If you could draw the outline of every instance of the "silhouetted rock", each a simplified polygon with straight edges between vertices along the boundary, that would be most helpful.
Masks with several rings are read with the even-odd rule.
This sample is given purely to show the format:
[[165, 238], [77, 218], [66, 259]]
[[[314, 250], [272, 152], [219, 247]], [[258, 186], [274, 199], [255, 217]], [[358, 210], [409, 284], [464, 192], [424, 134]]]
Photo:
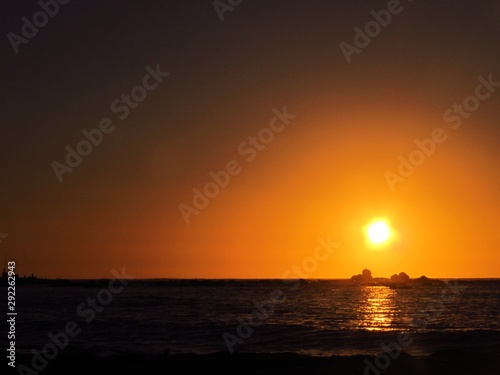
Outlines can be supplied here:
[[370, 270], [369, 270], [365, 268], [362, 272], [361, 274], [355, 275], [353, 275], [350, 280], [356, 283], [368, 283], [372, 282], [373, 278]]
[[404, 272], [400, 272], [399, 277], [400, 282], [406, 282], [410, 280], [410, 277]]
[[354, 283], [359, 284], [381, 286], [388, 286], [394, 289], [399, 289], [410, 288], [414, 286], [431, 286], [442, 285], [444, 281], [430, 279], [425, 276], [415, 279], [410, 279], [410, 276], [406, 272], [401, 272], [398, 274], [393, 274], [390, 278], [377, 277], [373, 277], [371, 271], [367, 269], [364, 269], [361, 274], [353, 275], [350, 280]]

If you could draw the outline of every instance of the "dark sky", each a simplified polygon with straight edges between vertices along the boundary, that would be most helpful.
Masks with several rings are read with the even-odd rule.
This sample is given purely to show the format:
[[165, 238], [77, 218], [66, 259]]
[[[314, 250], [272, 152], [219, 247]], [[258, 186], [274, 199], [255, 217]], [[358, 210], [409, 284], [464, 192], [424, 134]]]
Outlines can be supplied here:
[[[402, 235], [397, 254], [384, 255], [386, 264], [424, 273], [431, 247], [446, 247], [442, 260], [454, 259], [448, 268], [433, 272], [439, 276], [500, 276], [491, 265], [500, 263], [495, 246], [500, 238], [495, 226], [499, 218], [499, 92], [493, 92], [456, 131], [442, 119], [444, 111], [475, 92], [479, 75], [500, 82], [500, 4], [496, 1], [401, 1], [402, 10], [348, 64], [339, 46], [342, 42], [353, 44], [355, 26], [362, 28], [374, 18], [369, 11], [388, 9], [386, 1], [243, 1], [220, 19], [211, 1], [69, 1], [15, 54], [7, 34], [21, 34], [23, 16], [30, 20], [40, 8], [37, 2], [6, 0], [1, 4], [2, 58], [0, 62], [2, 81], [0, 156], [0, 232], [10, 235], [0, 243], [0, 251], [17, 260], [19, 272], [51, 277], [106, 277], [112, 269], [124, 266], [139, 277], [280, 277], [283, 270], [307, 256], [317, 235], [331, 234], [345, 248], [335, 261], [343, 266], [326, 265], [317, 272], [323, 277], [349, 276], [370, 260], [385, 273], [385, 267], [369, 254], [363, 258], [362, 241], [348, 229], [346, 222], [358, 227], [374, 216], [389, 216]], [[449, 139], [394, 191], [389, 188], [384, 172], [397, 172], [399, 155], [408, 156], [415, 147], [414, 140], [428, 138], [435, 127], [447, 128]], [[179, 211], [179, 204], [192, 205], [193, 188], [201, 189], [210, 180], [209, 172], [222, 170], [230, 160], [237, 160], [244, 170], [187, 225]], [[65, 163], [67, 145], [75, 148], [84, 138], [82, 131], [97, 128], [102, 118], [110, 118], [115, 128], [59, 183], [51, 163]], [[238, 151], [238, 145], [270, 123], [274, 110], [285, 108], [297, 117], [250, 163]], [[169, 75], [122, 121], [110, 108], [111, 103], [141, 84], [148, 68], [158, 66]], [[482, 250], [471, 259], [471, 246]]]

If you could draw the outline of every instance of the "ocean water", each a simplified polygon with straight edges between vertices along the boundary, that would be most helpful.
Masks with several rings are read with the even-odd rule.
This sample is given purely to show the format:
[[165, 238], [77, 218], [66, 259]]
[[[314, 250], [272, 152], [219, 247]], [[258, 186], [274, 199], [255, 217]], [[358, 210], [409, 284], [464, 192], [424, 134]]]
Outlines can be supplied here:
[[[500, 347], [500, 280], [462, 280], [458, 279], [439, 286], [425, 286], [408, 289], [393, 289], [383, 286], [356, 286], [340, 280], [299, 281], [287, 282], [280, 280], [212, 281], [133, 281], [119, 293], [115, 294], [106, 306], [89, 307], [87, 298], [96, 298], [102, 287], [71, 286], [67, 287], [33, 286], [17, 287], [17, 308], [16, 345], [19, 353], [41, 348], [49, 342], [48, 333], [62, 332], [69, 321], [75, 321], [82, 331], [68, 343], [71, 348], [92, 350], [102, 355], [127, 352], [156, 354], [161, 353], [208, 353], [231, 350], [238, 352], [294, 352], [313, 355], [345, 355], [382, 352], [382, 346], [400, 341], [399, 345], [410, 354], [423, 355], [446, 349], [458, 348], [479, 351], [488, 351]], [[105, 298], [110, 293], [102, 292], [101, 297]], [[96, 315], [91, 321], [91, 311]]]

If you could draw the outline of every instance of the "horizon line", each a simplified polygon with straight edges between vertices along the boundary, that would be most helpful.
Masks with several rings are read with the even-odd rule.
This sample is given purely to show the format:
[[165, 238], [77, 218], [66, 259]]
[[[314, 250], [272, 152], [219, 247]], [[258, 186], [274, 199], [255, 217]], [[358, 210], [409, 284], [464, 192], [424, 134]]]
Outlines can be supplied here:
[[[303, 278], [297, 277], [293, 278], [265, 277], [243, 278], [226, 277], [224, 278], [196, 277], [149, 277], [147, 278], [139, 278], [125, 279], [130, 281], [137, 280], [218, 280], [222, 281], [233, 280], [249, 281], [256, 280], [351, 280], [351, 278], [326, 278], [322, 277], [316, 278]], [[458, 279], [465, 280], [500, 280], [500, 276], [498, 277], [428, 277], [429, 279], [440, 280]], [[54, 278], [50, 277], [37, 277], [35, 274], [35, 278], [41, 280], [109, 280], [114, 279], [108, 277], [86, 278], [72, 278], [58, 277]], [[374, 279], [390, 279], [390, 277], [374, 277]], [[410, 278], [411, 279], [417, 279], [422, 276]], [[31, 276], [22, 275], [29, 279]], [[16, 275], [19, 279], [24, 277]]]

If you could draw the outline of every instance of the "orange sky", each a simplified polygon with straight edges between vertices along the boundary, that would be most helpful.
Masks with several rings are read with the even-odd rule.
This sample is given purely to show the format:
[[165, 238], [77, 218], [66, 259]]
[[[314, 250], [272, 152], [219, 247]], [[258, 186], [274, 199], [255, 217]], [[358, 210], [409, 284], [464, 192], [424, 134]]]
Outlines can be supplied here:
[[[318, 6], [245, 4], [221, 23], [216, 15], [190, 4], [152, 7], [127, 3], [118, 15], [113, 9], [68, 9], [67, 22], [72, 24], [62, 35], [56, 19], [39, 37], [23, 47], [23, 54], [6, 57], [4, 71], [12, 72], [5, 84], [9, 113], [4, 124], [1, 147], [4, 184], [0, 188], [0, 233], [10, 234], [0, 244], [0, 252], [17, 261], [17, 272], [45, 277], [78, 278], [110, 277], [110, 270], [124, 268], [137, 278], [277, 278], [315, 253], [316, 237], [329, 238], [341, 245], [309, 277], [347, 278], [367, 267], [378, 277], [406, 271], [411, 277], [500, 277], [500, 244], [499, 106], [500, 92], [494, 92], [456, 131], [442, 119], [444, 111], [474, 94], [480, 75], [500, 81], [497, 53], [491, 47], [498, 45], [499, 25], [491, 9], [493, 2], [442, 5], [412, 4], [348, 65], [337, 45], [353, 39], [353, 27], [369, 21], [372, 3], [357, 6], [325, 1]], [[76, 145], [82, 138], [81, 130], [95, 128], [102, 117], [110, 115], [109, 103], [141, 82], [147, 66], [159, 65], [171, 75], [125, 120], [60, 184], [51, 169], [53, 160], [64, 160], [66, 145]], [[178, 204], [192, 205], [193, 188], [202, 189], [211, 179], [208, 173], [222, 170], [230, 160], [237, 160], [242, 171], [186, 225]], [[435, 128], [442, 128], [448, 138], [392, 192], [383, 174], [398, 171], [399, 155], [406, 157], [416, 148], [414, 141], [429, 138]], [[238, 145], [259, 132], [283, 107], [296, 116], [250, 163], [238, 151]], [[384, 249], [367, 248], [362, 228], [376, 217], [387, 217], [398, 238]], [[130, 24], [139, 25], [134, 30], [122, 27]], [[94, 26], [88, 31], [90, 16]], [[20, 10], [18, 20], [28, 9]]]
[[[298, 115], [251, 163], [236, 151], [237, 141], [228, 148], [226, 159], [240, 161], [242, 170], [216, 198], [186, 225], [176, 206], [181, 203], [191, 204], [193, 186], [201, 189], [210, 179], [207, 173], [224, 168], [226, 161], [217, 161], [209, 168], [200, 167], [200, 183], [173, 186], [167, 175], [155, 175], [155, 168], [168, 170], [169, 158], [159, 161], [159, 151], [153, 150], [144, 156], [142, 173], [156, 182], [137, 193], [123, 189], [120, 181], [104, 176], [98, 181], [83, 187], [71, 182], [60, 186], [59, 205], [49, 208], [31, 201], [38, 215], [25, 218], [15, 230], [22, 235], [11, 234], [0, 246], [19, 250], [20, 272], [37, 272], [43, 263], [43, 275], [50, 277], [108, 277], [109, 269], [124, 266], [136, 277], [238, 278], [280, 277], [284, 272], [313, 254], [317, 237], [330, 238], [341, 245], [310, 277], [333, 278], [349, 277], [367, 267], [377, 276], [387, 276], [404, 271], [414, 278], [424, 274], [430, 277], [497, 277], [500, 258], [496, 245], [500, 239], [497, 228], [500, 206], [497, 196], [500, 181], [486, 149], [475, 142], [476, 137], [485, 137], [468, 125], [454, 132], [436, 116], [409, 107], [394, 112], [375, 105], [351, 112], [346, 106], [328, 114], [308, 109], [306, 105], [288, 108], [288, 112]], [[383, 174], [387, 170], [396, 170], [399, 154], [407, 155], [414, 149], [413, 140], [426, 138], [438, 126], [447, 129], [449, 137], [404, 183], [396, 185], [396, 192], [390, 191]], [[371, 219], [382, 216], [390, 220], [399, 239], [383, 249], [374, 250], [366, 246], [363, 228]], [[266, 126], [270, 113], [258, 114], [263, 121], [255, 124], [249, 135]], [[414, 129], [411, 124], [425, 121], [425, 127]]]

